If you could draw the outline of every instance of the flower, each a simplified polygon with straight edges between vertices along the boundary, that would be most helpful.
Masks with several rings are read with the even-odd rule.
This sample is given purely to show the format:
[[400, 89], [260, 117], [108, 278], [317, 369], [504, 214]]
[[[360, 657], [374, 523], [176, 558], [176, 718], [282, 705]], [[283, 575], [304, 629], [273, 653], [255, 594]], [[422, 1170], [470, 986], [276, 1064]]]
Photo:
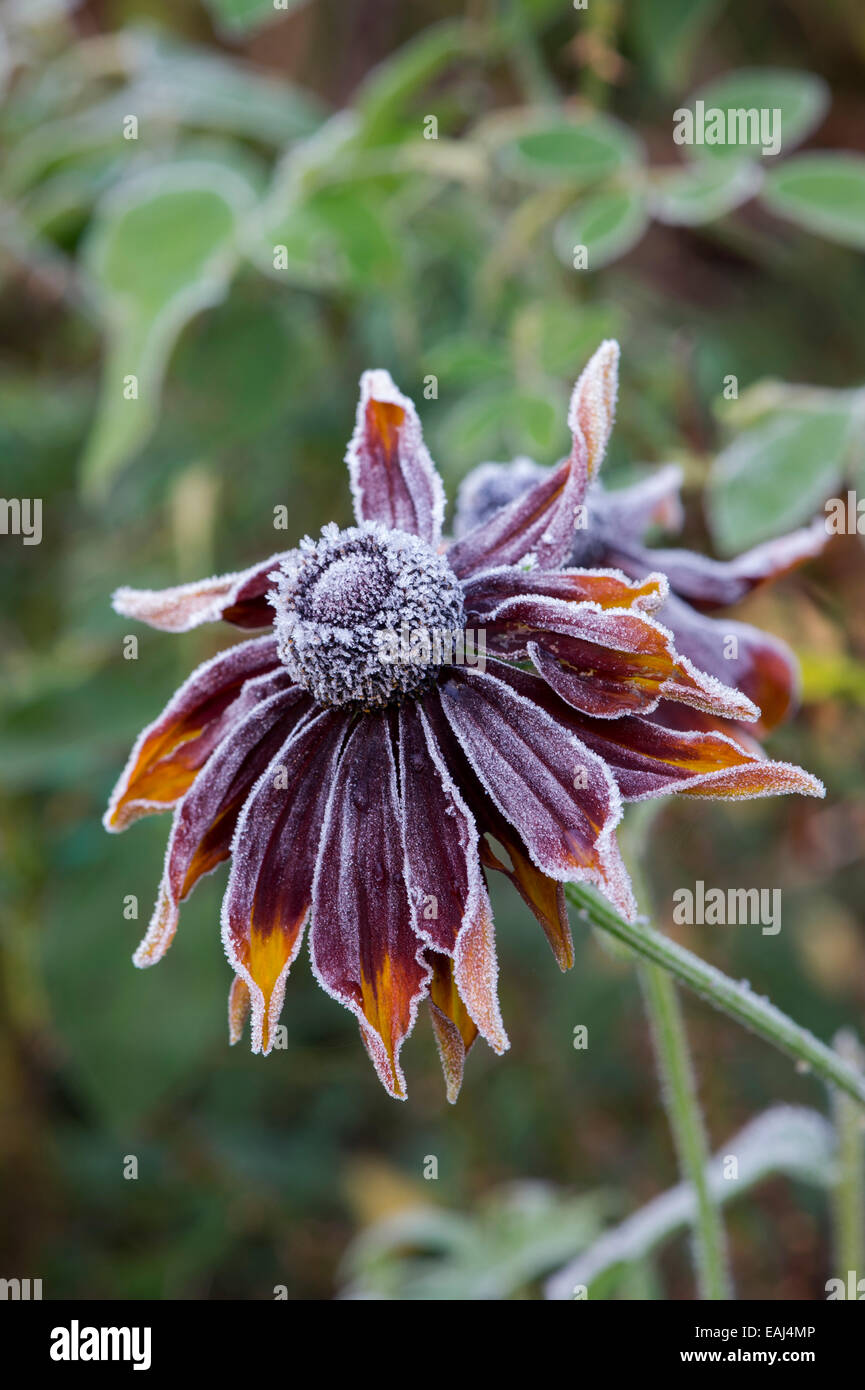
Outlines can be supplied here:
[[[752, 735], [764, 736], [795, 709], [798, 689], [798, 666], [790, 649], [778, 639], [748, 624], [706, 616], [710, 612], [735, 605], [758, 586], [776, 578], [821, 552], [828, 539], [824, 516], [816, 517], [811, 525], [754, 548], [725, 563], [683, 548], [648, 548], [642, 540], [654, 526], [671, 531], [682, 527], [683, 513], [679, 497], [682, 473], [676, 465], [667, 465], [637, 484], [610, 491], [605, 489], [598, 476], [606, 435], [593, 466], [579, 525], [575, 531], [567, 563], [575, 566], [614, 567], [634, 578], [644, 579], [655, 570], [664, 573], [672, 591], [655, 616], [672, 632], [677, 648], [699, 667], [746, 693], [760, 709], [760, 718], [748, 727]], [[458, 537], [487, 519], [500, 507], [515, 500], [545, 477], [549, 470], [522, 456], [509, 464], [482, 463], [466, 476], [459, 489], [453, 527]], [[606, 341], [599, 350], [606, 370], [596, 372], [614, 405], [618, 344]], [[588, 398], [577, 386], [572, 413]]]
[[[250, 1013], [253, 1051], [270, 1051], [289, 973], [308, 923], [312, 972], [326, 991], [355, 1014], [377, 1073], [392, 1096], [406, 1095], [399, 1050], [427, 1000], [451, 1101], [459, 1091], [466, 1054], [479, 1034], [500, 1054], [509, 1046], [497, 1000], [497, 964], [486, 872], [507, 874], [543, 928], [562, 969], [574, 960], [562, 884], [571, 880], [591, 883], [631, 920], [637, 911], [615, 838], [623, 801], [677, 792], [690, 796], [747, 797], [792, 791], [821, 796], [822, 784], [796, 766], [774, 762], [705, 721], [754, 721], [754, 702], [683, 656], [655, 614], [668, 598], [668, 581], [657, 571], [633, 578], [616, 568], [560, 568], [573, 546], [574, 526], [612, 426], [616, 362], [604, 344], [578, 381], [571, 410], [572, 452], [558, 467], [446, 548], [441, 539], [445, 496], [413, 407], [384, 370], [364, 373], [355, 429], [347, 455], [357, 525], [341, 531], [335, 526], [243, 572], [161, 591], [119, 589], [113, 599], [117, 612], [174, 633], [221, 619], [244, 629], [272, 629], [229, 648], [197, 669], [138, 740], [110, 801], [104, 824], [117, 832], [144, 814], [175, 808], [163, 876], [151, 924], [133, 959], [144, 967], [163, 957], [176, 931], [180, 904], [204, 874], [232, 858], [222, 913], [223, 944], [235, 975], [229, 998], [230, 1038], [236, 1042]], [[688, 712], [672, 728], [669, 709]]]

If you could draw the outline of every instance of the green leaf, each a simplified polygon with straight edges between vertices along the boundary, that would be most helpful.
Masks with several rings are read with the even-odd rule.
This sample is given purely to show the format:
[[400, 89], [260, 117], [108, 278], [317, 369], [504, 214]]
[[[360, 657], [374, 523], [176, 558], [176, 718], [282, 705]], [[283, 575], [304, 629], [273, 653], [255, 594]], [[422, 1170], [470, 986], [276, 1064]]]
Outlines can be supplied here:
[[235, 266], [238, 223], [252, 201], [251, 188], [235, 173], [220, 166], [188, 161], [156, 168], [121, 187], [100, 206], [86, 255], [102, 306], [107, 333], [107, 350], [100, 401], [82, 467], [82, 486], [91, 496], [103, 493], [115, 475], [149, 435], [157, 420], [162, 379], [172, 346], [183, 327], [199, 310], [222, 300]]
[[574, 266], [575, 248], [584, 246], [587, 250], [587, 270], [592, 272], [623, 256], [642, 238], [648, 224], [645, 193], [640, 189], [607, 189], [590, 197], [562, 217], [555, 230], [555, 243], [558, 254], [565, 264]]
[[769, 173], [761, 198], [771, 211], [811, 231], [860, 250], [865, 250], [865, 156], [857, 153], [821, 152], [805, 154], [792, 159]]
[[618, 318], [614, 309], [609, 304], [583, 305], [562, 300], [545, 302], [538, 300], [523, 306], [511, 321], [511, 335], [514, 359], [518, 362], [537, 363], [543, 372], [575, 379], [587, 359], [603, 339], [616, 336], [619, 330]]
[[642, 163], [642, 149], [638, 140], [625, 126], [606, 116], [594, 114], [574, 122], [558, 119], [546, 124], [535, 123], [527, 129], [513, 130], [514, 121], [502, 122], [493, 133], [498, 140], [497, 157], [501, 167], [511, 177], [535, 183], [572, 183], [582, 187], [601, 180], [625, 168]]
[[[54, 170], [92, 158], [96, 154], [119, 157], [128, 164], [130, 154], [163, 149], [177, 127], [228, 134], [278, 147], [316, 131], [325, 114], [316, 98], [287, 83], [251, 71], [218, 54], [136, 35], [130, 51], [139, 58], [126, 87], [89, 105], [33, 124], [26, 132], [9, 139], [9, 154], [3, 169], [4, 186], [18, 196]], [[133, 145], [123, 137], [124, 119], [133, 112], [139, 121], [139, 138]]]
[[462, 61], [476, 49], [473, 28], [461, 21], [446, 21], [426, 29], [373, 69], [365, 81], [355, 103], [360, 123], [360, 137], [363, 144], [373, 144], [393, 138], [405, 124], [406, 110], [431, 82], [451, 65]]
[[761, 168], [753, 162], [719, 162], [688, 167], [659, 170], [651, 174], [648, 195], [651, 213], [657, 220], [672, 225], [697, 226], [722, 217], [755, 195], [762, 185], [763, 175]]
[[[823, 79], [812, 73], [780, 68], [746, 68], [726, 73], [700, 88], [687, 105], [694, 111], [696, 101], [703, 101], [707, 113], [711, 107], [727, 111], [780, 111], [780, 153], [786, 154], [800, 144], [820, 123], [829, 105], [829, 90]], [[738, 144], [686, 145], [689, 156], [700, 159], [740, 159], [745, 152], [762, 159], [762, 143]]]
[[308, 0], [279, 0], [278, 6], [273, 0], [204, 0], [205, 6], [213, 18], [218, 29], [230, 35], [248, 33], [284, 17], [286, 13], [299, 8]]
[[[706, 1164], [710, 1187], [716, 1200], [722, 1204], [748, 1191], [770, 1175], [780, 1174], [822, 1188], [830, 1183], [835, 1157], [835, 1136], [831, 1125], [819, 1112], [802, 1107], [776, 1106], [755, 1118]], [[627, 1265], [640, 1261], [694, 1221], [695, 1202], [693, 1186], [683, 1182], [659, 1196], [605, 1234], [548, 1282], [547, 1297], [554, 1300], [570, 1300], [575, 1287], [583, 1286], [594, 1299], [616, 1282]], [[726, 1175], [725, 1161], [731, 1151], [738, 1159], [737, 1180], [731, 1183]]]
[[772, 415], [734, 441], [717, 457], [710, 475], [707, 498], [709, 520], [713, 537], [720, 551], [732, 555], [808, 521], [839, 484], [852, 429], [852, 409], [843, 396], [835, 406], [821, 408], [795, 409]]

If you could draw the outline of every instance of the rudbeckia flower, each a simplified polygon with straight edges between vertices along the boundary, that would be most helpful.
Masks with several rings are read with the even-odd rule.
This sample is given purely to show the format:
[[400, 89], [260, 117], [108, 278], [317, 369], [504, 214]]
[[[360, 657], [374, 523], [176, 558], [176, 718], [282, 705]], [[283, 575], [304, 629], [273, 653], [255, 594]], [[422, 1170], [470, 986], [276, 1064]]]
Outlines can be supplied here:
[[[665, 574], [671, 593], [655, 615], [673, 634], [677, 648], [701, 668], [746, 693], [760, 709], [760, 718], [748, 727], [751, 734], [762, 737], [794, 710], [798, 691], [798, 664], [786, 644], [751, 625], [708, 615], [737, 604], [755, 589], [820, 553], [829, 539], [824, 516], [817, 516], [812, 524], [743, 553], [726, 562], [681, 548], [649, 548], [643, 539], [651, 529], [674, 531], [682, 526], [683, 514], [679, 493], [683, 477], [680, 468], [669, 464], [632, 486], [608, 491], [598, 476], [604, 448], [590, 462], [590, 481], [567, 561], [570, 566], [613, 567], [642, 580], [655, 571]], [[453, 528], [458, 537], [487, 519], [502, 506], [517, 499], [546, 476], [548, 469], [522, 456], [509, 464], [483, 463], [470, 472], [459, 486]], [[609, 403], [615, 404], [619, 345], [610, 341], [604, 343], [584, 376], [594, 375], [594, 392], [607, 392]], [[592, 408], [588, 384], [584, 392], [576, 391], [574, 410]]]
[[273, 1045], [287, 978], [307, 927], [313, 973], [326, 992], [356, 1015], [364, 1043], [386, 1089], [397, 1098], [406, 1095], [399, 1053], [423, 1002], [428, 1005], [451, 1100], [456, 1099], [468, 1050], [480, 1034], [498, 1054], [509, 1047], [497, 1000], [497, 963], [486, 873], [505, 873], [538, 920], [562, 969], [574, 961], [563, 884], [590, 883], [630, 920], [637, 910], [615, 839], [624, 801], [666, 794], [739, 798], [794, 791], [821, 796], [823, 786], [798, 767], [770, 761], [720, 726], [759, 718], [753, 700], [688, 659], [656, 614], [669, 599], [668, 580], [656, 570], [635, 577], [614, 566], [567, 566], [579, 518], [613, 421], [616, 360], [604, 344], [577, 383], [570, 413], [572, 451], [560, 465], [448, 546], [441, 540], [445, 496], [413, 406], [384, 371], [365, 372], [347, 460], [357, 525], [325, 527], [320, 536], [239, 573], [161, 591], [121, 589], [113, 596], [117, 612], [176, 634], [216, 620], [267, 633], [231, 646], [196, 670], [137, 741], [105, 815], [106, 828], [121, 831], [143, 814], [175, 808], [163, 876], [151, 924], [133, 959], [141, 967], [161, 959], [175, 934], [181, 902], [205, 873], [232, 859], [222, 913], [222, 940], [235, 977], [229, 995], [229, 1037], [236, 1042], [249, 1015], [253, 1051], [267, 1053]]

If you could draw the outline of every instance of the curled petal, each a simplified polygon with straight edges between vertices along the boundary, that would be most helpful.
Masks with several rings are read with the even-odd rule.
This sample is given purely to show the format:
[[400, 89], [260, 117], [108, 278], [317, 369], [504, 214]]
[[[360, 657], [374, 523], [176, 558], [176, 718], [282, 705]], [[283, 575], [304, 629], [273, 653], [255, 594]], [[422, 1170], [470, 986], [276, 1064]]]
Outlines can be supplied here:
[[251, 629], [269, 627], [273, 620], [273, 611], [265, 596], [272, 585], [268, 576], [285, 558], [285, 554], [279, 554], [244, 571], [159, 590], [145, 590], [122, 587], [113, 594], [112, 603], [116, 611], [123, 616], [142, 621], [159, 630], [181, 634], [203, 624], [221, 619], [242, 628]]
[[741, 690], [760, 709], [760, 719], [750, 727], [757, 737], [762, 737], [795, 710], [799, 696], [799, 668], [794, 654], [780, 639], [753, 626], [728, 619], [711, 619], [675, 597], [671, 597], [659, 613], [659, 619], [672, 632], [676, 647], [701, 669]]
[[445, 714], [477, 776], [499, 811], [518, 831], [538, 869], [558, 881], [590, 881], [621, 911], [632, 920], [635, 910], [630, 885], [615, 843], [615, 828], [622, 815], [618, 790], [603, 761], [539, 707], [490, 674], [452, 668], [438, 689]]
[[222, 909], [223, 941], [230, 964], [249, 986], [252, 1009], [252, 1051], [269, 1052], [282, 1006], [287, 975], [299, 949], [312, 898], [312, 886], [326, 801], [349, 720], [345, 713], [327, 711], [296, 729], [275, 753], [242, 809], [232, 844], [232, 867]]
[[618, 386], [619, 344], [613, 340], [605, 340], [596, 351], [582, 372], [573, 390], [568, 417], [568, 423], [572, 433], [585, 441], [588, 472], [590, 478], [596, 475], [602, 463], [614, 421]]
[[365, 1043], [384, 1087], [396, 1098], [405, 1098], [405, 1083], [399, 1060], [400, 1047], [413, 1026], [420, 1000], [427, 994], [430, 974], [422, 943], [412, 930], [400, 829], [400, 808], [395, 764], [387, 721], [383, 715], [364, 715], [351, 734], [337, 770], [325, 816], [313, 889], [313, 908], [310, 941], [313, 970], [323, 989], [357, 1015]]
[[613, 718], [635, 711], [647, 712], [657, 707], [660, 698], [679, 701], [722, 717], [747, 720], [757, 718], [759, 711], [748, 698], [695, 666], [687, 657], [678, 654], [670, 631], [645, 613], [615, 609], [602, 610], [594, 603], [570, 604], [560, 599], [527, 597], [507, 599], [486, 618], [487, 645], [491, 651], [520, 659], [527, 654], [543, 676], [570, 705], [596, 717]]
[[[762, 544], [728, 561], [720, 561], [688, 550], [629, 547], [622, 551], [621, 562], [629, 572], [646, 568], [662, 570], [667, 576], [674, 591], [698, 607], [711, 608], [733, 605], [741, 600], [756, 587], [779, 577], [822, 552], [829, 538], [824, 517], [819, 517], [809, 526]], [[617, 550], [615, 537], [610, 538], [612, 552]]]
[[107, 831], [120, 831], [142, 816], [171, 808], [185, 793], [221, 738], [257, 703], [276, 690], [291, 687], [291, 677], [279, 663], [275, 640], [269, 636], [238, 644], [201, 665], [178, 690], [158, 718], [139, 735], [126, 766], [111, 796], [103, 822]]
[[310, 698], [296, 686], [256, 701], [243, 719], [232, 728], [211, 755], [175, 811], [157, 903], [147, 932], [133, 958], [138, 967], [151, 966], [164, 955], [176, 932], [180, 902], [187, 897], [201, 877], [210, 872], [229, 855], [238, 816], [253, 787], [290, 732], [310, 709]]
[[239, 976], [235, 976], [230, 987], [228, 1005], [229, 1041], [232, 1046], [240, 1041], [245, 1023], [249, 1015], [251, 1005], [249, 989], [245, 980]]
[[613, 569], [566, 569], [559, 571], [525, 571], [514, 566], [482, 572], [464, 583], [464, 598], [467, 620], [483, 621], [508, 598], [532, 596], [554, 598], [573, 603], [590, 602], [601, 608], [631, 608], [652, 613], [666, 600], [669, 590], [665, 577], [657, 572], [638, 580], [630, 580], [621, 571]]
[[[647, 718], [630, 715], [614, 721], [597, 721], [570, 708], [536, 676], [514, 668], [506, 668], [502, 678], [520, 693], [536, 702], [605, 760], [625, 800], [640, 800], [672, 793], [717, 799], [746, 799], [792, 792], [817, 796], [825, 794], [821, 782], [797, 766], [767, 760], [756, 742], [732, 737], [718, 728], [674, 728], [660, 722], [660, 712]], [[670, 706], [679, 721], [694, 720], [708, 723], [707, 717]]]
[[414, 534], [435, 545], [440, 537], [444, 511], [444, 493], [440, 477], [423, 441], [420, 423], [413, 402], [398, 391], [388, 372], [374, 369], [363, 374], [355, 429], [346, 455], [357, 522], [380, 521], [391, 528]]
[[587, 484], [586, 446], [580, 437], [576, 437], [571, 456], [513, 502], [501, 508], [455, 543], [448, 552], [448, 561], [457, 576], [464, 579], [482, 570], [519, 564], [531, 558], [540, 569], [552, 570], [567, 562], [573, 543]]
[[422, 707], [407, 703], [399, 710], [399, 757], [405, 873], [415, 933], [432, 947], [453, 957], [455, 982], [470, 1016], [493, 1049], [500, 1053], [509, 1046], [500, 1018], [496, 989], [497, 974], [491, 911], [478, 856], [478, 835], [473, 817], [454, 782]]

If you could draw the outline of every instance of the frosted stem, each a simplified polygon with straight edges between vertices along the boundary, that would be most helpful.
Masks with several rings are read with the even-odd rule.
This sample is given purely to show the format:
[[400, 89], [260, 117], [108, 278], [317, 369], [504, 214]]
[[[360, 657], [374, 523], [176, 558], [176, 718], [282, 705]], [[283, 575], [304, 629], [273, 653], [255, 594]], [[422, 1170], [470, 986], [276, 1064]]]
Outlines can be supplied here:
[[765, 998], [755, 995], [746, 982], [737, 982], [644, 923], [628, 923], [610, 906], [583, 885], [570, 884], [566, 886], [566, 895], [586, 920], [647, 960], [665, 969], [673, 978], [794, 1059], [802, 1067], [865, 1107], [865, 1074], [788, 1017]]

